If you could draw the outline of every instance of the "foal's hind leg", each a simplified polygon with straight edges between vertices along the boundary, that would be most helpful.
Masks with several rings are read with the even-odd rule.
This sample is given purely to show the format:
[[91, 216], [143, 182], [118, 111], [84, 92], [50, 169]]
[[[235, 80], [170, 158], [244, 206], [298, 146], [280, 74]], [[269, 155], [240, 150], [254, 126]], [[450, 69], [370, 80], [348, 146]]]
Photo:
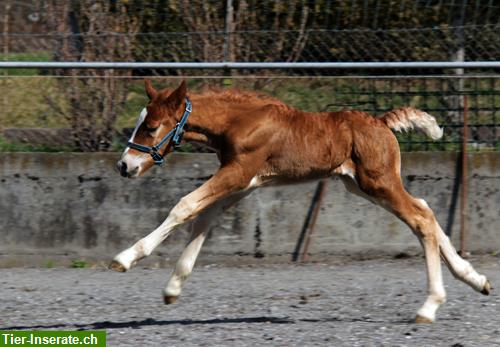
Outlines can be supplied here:
[[193, 223], [190, 239], [180, 258], [177, 263], [173, 272], [163, 293], [165, 303], [170, 304], [175, 302], [180, 294], [184, 283], [192, 271], [198, 255], [205, 239], [211, 226], [218, 216], [225, 210], [250, 193], [251, 189], [243, 192], [235, 194], [217, 203], [202, 213]]
[[[460, 272], [462, 279], [479, 291], [489, 291], [489, 284], [485, 277], [477, 274], [473, 268], [456, 254], [448, 240], [444, 237], [442, 231], [437, 222], [432, 211], [424, 200], [414, 198], [405, 191], [398, 174], [385, 173], [382, 177], [372, 178], [362, 174], [359, 180], [360, 188], [380, 205], [392, 212], [408, 225], [421, 241], [425, 253], [428, 282], [428, 298], [418, 312], [416, 322], [434, 322], [435, 314], [440, 305], [445, 301], [446, 295], [442, 279], [440, 256], [440, 252], [454, 273]], [[467, 273], [461, 272], [457, 267], [464, 266], [467, 264]]]
[[491, 290], [491, 285], [485, 276], [477, 273], [470, 263], [458, 255], [454, 247], [447, 236], [436, 222], [436, 227], [438, 231], [439, 244], [442, 258], [449, 269], [454, 276], [456, 278], [467, 284], [477, 291], [485, 295], [489, 295]]
[[401, 187], [396, 190], [382, 190], [381, 194], [376, 194], [376, 198], [380, 205], [392, 212], [409, 226], [419, 239], [423, 247], [426, 261], [426, 271], [428, 282], [428, 296], [424, 304], [418, 311], [416, 319], [417, 323], [428, 322], [433, 322], [435, 319], [435, 314], [440, 305], [446, 301], [446, 292], [443, 284], [438, 240], [433, 223], [434, 216], [431, 210], [421, 202], [413, 198]]

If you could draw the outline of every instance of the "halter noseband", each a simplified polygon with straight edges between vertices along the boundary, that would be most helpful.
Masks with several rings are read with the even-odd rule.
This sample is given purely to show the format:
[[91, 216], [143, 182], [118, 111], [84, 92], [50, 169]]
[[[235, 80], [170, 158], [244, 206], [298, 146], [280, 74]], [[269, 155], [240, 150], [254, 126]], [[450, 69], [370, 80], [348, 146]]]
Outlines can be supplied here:
[[186, 105], [184, 113], [181, 119], [174, 127], [174, 128], [167, 133], [158, 144], [151, 146], [147, 146], [128, 141], [127, 147], [137, 150], [141, 152], [150, 154], [153, 160], [156, 165], [161, 165], [164, 161], [164, 157], [167, 153], [166, 149], [162, 155], [159, 151], [167, 141], [171, 139], [168, 148], [173, 145], [175, 147], [180, 145], [183, 135], [184, 131], [183, 129], [192, 110], [192, 104], [187, 96], [185, 99]]

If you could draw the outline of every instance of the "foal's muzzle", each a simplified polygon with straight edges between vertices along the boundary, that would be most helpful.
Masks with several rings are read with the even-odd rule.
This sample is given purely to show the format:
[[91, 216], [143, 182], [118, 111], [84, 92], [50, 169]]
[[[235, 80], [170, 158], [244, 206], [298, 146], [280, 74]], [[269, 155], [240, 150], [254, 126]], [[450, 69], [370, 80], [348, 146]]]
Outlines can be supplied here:
[[128, 171], [129, 169], [127, 165], [124, 161], [121, 160], [117, 162], [116, 168], [122, 177], [128, 177], [128, 178], [136, 176], [139, 169], [139, 167], [137, 167], [133, 169], [130, 171]]

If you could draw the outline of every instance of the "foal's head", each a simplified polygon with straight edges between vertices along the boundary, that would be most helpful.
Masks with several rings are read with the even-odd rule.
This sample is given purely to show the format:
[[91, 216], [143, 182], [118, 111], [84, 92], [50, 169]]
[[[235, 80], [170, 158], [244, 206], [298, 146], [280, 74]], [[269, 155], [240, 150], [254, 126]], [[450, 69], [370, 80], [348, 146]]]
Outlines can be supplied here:
[[[149, 98], [149, 104], [142, 110], [132, 135], [129, 141], [136, 144], [151, 147], [158, 144], [169, 131], [173, 129], [179, 120], [182, 114], [181, 108], [186, 96], [186, 84], [184, 80], [174, 92], [170, 89], [157, 90], [152, 86], [151, 81], [145, 80], [145, 86], [146, 92]], [[121, 158], [117, 164], [117, 169], [122, 176], [132, 178], [139, 176], [156, 163], [149, 153], [145, 153], [133, 148], [127, 147], [123, 153]], [[170, 145], [166, 142], [158, 151], [160, 155], [164, 156], [169, 149]]]

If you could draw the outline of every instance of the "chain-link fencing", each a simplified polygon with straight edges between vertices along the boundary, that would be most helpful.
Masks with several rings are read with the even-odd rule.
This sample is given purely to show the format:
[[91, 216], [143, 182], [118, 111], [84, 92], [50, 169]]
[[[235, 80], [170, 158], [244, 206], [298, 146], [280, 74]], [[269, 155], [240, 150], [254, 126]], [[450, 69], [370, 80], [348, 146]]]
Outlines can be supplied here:
[[[324, 0], [311, 3], [300, 0], [280, 1], [237, 0], [217, 2], [173, 0], [121, 1], [94, 0], [90, 1], [7, 0], [0, 4], [0, 61], [77, 62], [366, 62], [498, 61], [500, 56], [500, 7], [493, 1], [424, 1], [354, 0], [350, 1]], [[186, 78], [195, 92], [209, 86], [222, 88], [230, 86], [269, 93], [298, 108], [313, 111], [355, 108], [377, 115], [393, 108], [409, 105], [423, 109], [436, 116], [445, 129], [445, 137], [435, 144], [415, 133], [399, 135], [403, 150], [453, 150], [459, 148], [462, 136], [464, 105], [469, 115], [469, 145], [476, 149], [498, 149], [498, 107], [500, 96], [498, 70], [426, 69], [375, 69], [371, 70], [307, 69], [261, 69], [199, 69], [146, 69], [124, 70], [98, 69], [5, 69], [0, 71], [0, 128], [4, 130], [0, 145], [8, 149], [13, 140], [30, 145], [41, 139], [47, 143], [62, 138], [63, 145], [80, 150], [107, 150], [120, 148], [123, 129], [132, 126], [145, 101], [141, 80], [143, 76], [155, 77], [159, 85], [173, 85], [175, 77]], [[47, 128], [52, 129], [29, 136], [36, 131], [25, 128]]]
[[[217, 32], [145, 33], [127, 34], [112, 33], [92, 34], [12, 34], [0, 36], [0, 47], [4, 47], [2, 60], [61, 61], [92, 61], [199, 62], [237, 61], [248, 62], [366, 62], [389, 61], [494, 61], [500, 58], [500, 24], [479, 26], [447, 27], [416, 29], [378, 30], [308, 30]], [[183, 71], [167, 71], [172, 74], [183, 74]], [[328, 73], [324, 71], [312, 73], [316, 75]], [[165, 74], [165, 71], [156, 71], [157, 74]], [[303, 71], [297, 74], [311, 74]]]
[[[218, 78], [212, 76], [188, 78], [189, 90], [195, 92], [201, 91], [208, 87], [251, 89], [273, 95], [291, 106], [308, 111], [338, 111], [348, 108], [366, 111], [376, 116], [395, 108], [405, 106], [417, 107], [435, 116], [444, 128], [444, 137], [435, 143], [419, 133], [398, 134], [402, 150], [459, 150], [462, 142], [464, 106], [466, 102], [469, 121], [468, 141], [470, 150], [499, 150], [500, 122], [499, 118], [500, 98], [500, 80], [496, 77], [476, 76], [462, 77], [450, 76], [431, 77], [401, 76], [371, 77], [246, 77], [242, 76]], [[140, 111], [147, 102], [144, 90], [142, 78], [110, 75], [104, 77], [42, 76], [0, 76], [0, 122], [3, 134], [0, 144], [5, 149], [12, 149], [9, 142], [33, 146], [52, 146], [56, 150], [62, 146], [84, 150], [121, 150], [128, 135], [127, 128], [133, 127]], [[179, 83], [180, 78], [158, 77], [153, 80], [157, 87], [173, 87]], [[50, 128], [43, 131], [38, 128]]]

